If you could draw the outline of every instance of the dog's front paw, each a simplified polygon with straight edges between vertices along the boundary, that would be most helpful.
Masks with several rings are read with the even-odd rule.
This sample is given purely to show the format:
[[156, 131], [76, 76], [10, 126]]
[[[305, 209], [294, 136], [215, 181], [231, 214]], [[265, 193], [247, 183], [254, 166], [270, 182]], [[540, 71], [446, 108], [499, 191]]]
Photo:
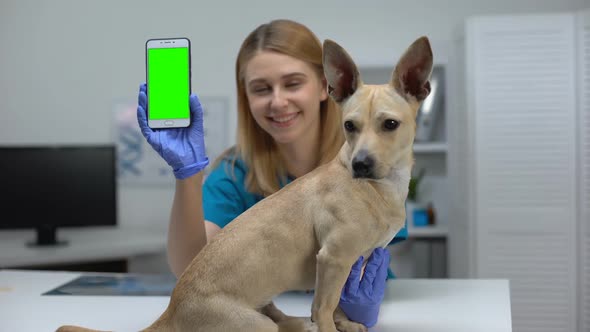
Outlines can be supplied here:
[[343, 321], [339, 321], [335, 322], [336, 327], [339, 332], [368, 332], [368, 328], [365, 325], [358, 323], [346, 320], [341, 320]]
[[320, 332], [319, 328], [316, 323], [312, 322], [309, 317], [288, 317], [276, 323], [279, 325], [279, 331], [292, 331], [313, 332]]
[[319, 327], [313, 322], [312, 322], [311, 319], [307, 320], [306, 319], [304, 326], [304, 332], [319, 332]]

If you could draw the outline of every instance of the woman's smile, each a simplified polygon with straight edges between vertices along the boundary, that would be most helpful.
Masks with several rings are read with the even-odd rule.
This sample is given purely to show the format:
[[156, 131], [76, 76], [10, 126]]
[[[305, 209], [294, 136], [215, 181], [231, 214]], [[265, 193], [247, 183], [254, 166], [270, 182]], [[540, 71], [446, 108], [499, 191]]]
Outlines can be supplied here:
[[301, 112], [294, 112], [296, 113], [291, 113], [273, 116], [268, 118], [271, 122], [273, 126], [280, 128], [286, 128], [291, 126], [294, 125], [298, 118]]

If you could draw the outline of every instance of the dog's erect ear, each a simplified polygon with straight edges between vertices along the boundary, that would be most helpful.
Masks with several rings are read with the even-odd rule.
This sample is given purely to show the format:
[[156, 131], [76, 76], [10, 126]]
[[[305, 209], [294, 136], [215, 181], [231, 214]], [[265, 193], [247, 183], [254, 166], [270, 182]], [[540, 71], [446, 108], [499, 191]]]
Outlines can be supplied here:
[[351, 57], [348, 54], [342, 47], [335, 42], [330, 40], [325, 40], [323, 44], [323, 63], [324, 73], [328, 83], [328, 91], [331, 97], [337, 102], [342, 102], [354, 93], [360, 85], [360, 77], [359, 72]]
[[391, 85], [403, 96], [407, 99], [410, 95], [418, 101], [424, 100], [429, 94], [431, 89], [429, 80], [433, 64], [433, 56], [430, 44], [427, 37], [420, 37], [409, 46], [398, 62], [392, 74]]

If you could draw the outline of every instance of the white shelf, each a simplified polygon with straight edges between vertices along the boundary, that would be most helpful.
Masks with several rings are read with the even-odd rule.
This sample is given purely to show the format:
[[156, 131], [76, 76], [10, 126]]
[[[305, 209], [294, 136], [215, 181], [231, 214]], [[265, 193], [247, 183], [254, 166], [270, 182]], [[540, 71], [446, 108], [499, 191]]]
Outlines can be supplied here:
[[446, 153], [448, 149], [448, 147], [447, 143], [440, 142], [432, 143], [421, 143], [417, 142], [415, 143], [414, 144], [413, 149], [415, 153]]
[[408, 238], [412, 239], [413, 238], [417, 239], [420, 238], [446, 238], [448, 234], [448, 227], [441, 225], [436, 225], [434, 226], [424, 226], [422, 227], [408, 226]]

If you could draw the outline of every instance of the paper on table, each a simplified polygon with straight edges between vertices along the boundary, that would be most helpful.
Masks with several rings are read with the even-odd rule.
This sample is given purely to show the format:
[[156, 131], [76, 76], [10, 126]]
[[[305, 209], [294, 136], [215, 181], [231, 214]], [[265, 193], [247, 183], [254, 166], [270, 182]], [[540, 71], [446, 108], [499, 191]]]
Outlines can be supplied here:
[[78, 296], [83, 295], [98, 296], [102, 295], [109, 296], [170, 296], [177, 280], [171, 275], [125, 274], [110, 274], [98, 275], [94, 274], [80, 276], [73, 280], [43, 294], [44, 295], [74, 295]]

